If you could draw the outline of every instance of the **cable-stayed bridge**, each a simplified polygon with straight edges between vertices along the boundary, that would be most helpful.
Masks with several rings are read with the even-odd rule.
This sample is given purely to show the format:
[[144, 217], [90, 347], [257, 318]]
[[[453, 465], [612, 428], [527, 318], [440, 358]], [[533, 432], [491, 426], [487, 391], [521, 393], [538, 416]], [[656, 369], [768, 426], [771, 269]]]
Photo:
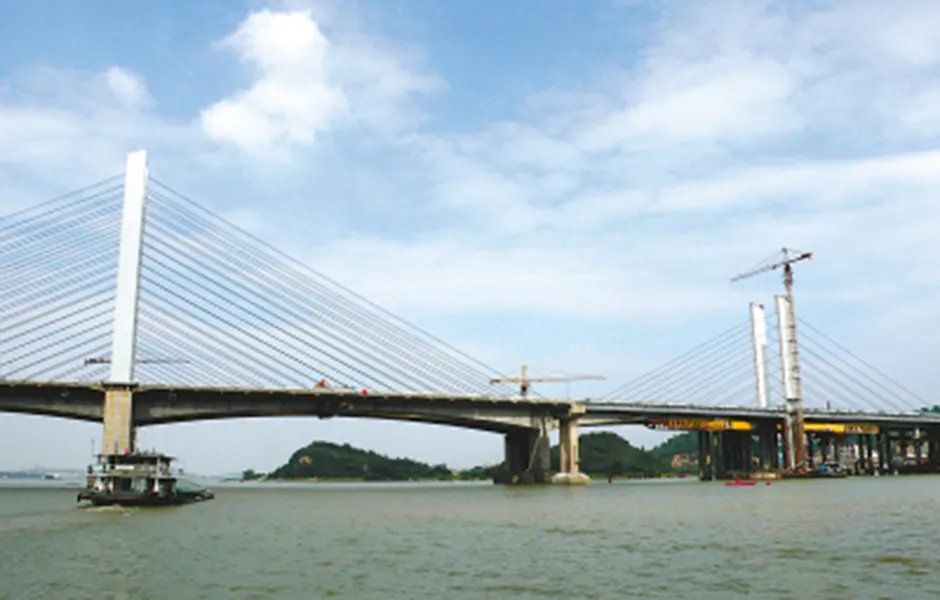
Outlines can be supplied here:
[[[741, 322], [668, 362], [604, 394], [597, 400], [633, 403], [686, 403], [705, 406], [778, 406], [785, 402], [779, 338], [772, 315], [765, 315], [760, 311], [766, 333], [764, 369], [766, 399], [763, 403], [757, 396], [757, 374], [754, 368], [754, 331], [748, 319]], [[851, 413], [917, 413], [930, 406], [927, 401], [808, 322], [798, 318], [802, 360], [803, 402], [807, 409]]]
[[[103, 452], [122, 452], [134, 448], [135, 427], [190, 420], [293, 415], [366, 417], [438, 423], [505, 434], [507, 478], [545, 480], [548, 475], [548, 431], [561, 430], [562, 473], [578, 474], [577, 426], [635, 423], [674, 429], [701, 429], [702, 449], [734, 441], [740, 451], [752, 437], [782, 439], [785, 416], [782, 386], [770, 385], [769, 366], [780, 359], [779, 341], [768, 324], [763, 377], [756, 377], [754, 324], [742, 323], [666, 365], [595, 400], [573, 401], [520, 395], [515, 388], [489, 382], [505, 375], [389, 312], [216, 215], [149, 174], [144, 151], [129, 154], [126, 173], [0, 219], [0, 410], [100, 421], [104, 424]], [[935, 461], [938, 453], [920, 432], [940, 424], [940, 417], [921, 412], [926, 403], [850, 353], [809, 324], [800, 323], [808, 435], [839, 435], [832, 425], [860, 424], [892, 431], [910, 431]], [[782, 466], [770, 444], [760, 457], [763, 467]], [[754, 402], [758, 379], [764, 379], [764, 396]]]

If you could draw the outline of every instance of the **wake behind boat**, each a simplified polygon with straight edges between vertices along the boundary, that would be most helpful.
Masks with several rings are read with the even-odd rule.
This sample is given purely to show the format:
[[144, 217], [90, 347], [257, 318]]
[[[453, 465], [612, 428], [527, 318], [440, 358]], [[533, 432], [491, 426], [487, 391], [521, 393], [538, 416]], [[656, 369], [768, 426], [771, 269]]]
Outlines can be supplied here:
[[213, 499], [215, 495], [208, 490], [181, 485], [177, 476], [172, 473], [171, 464], [174, 459], [161, 453], [133, 452], [134, 453], [98, 455], [96, 464], [89, 465], [87, 473], [87, 487], [77, 494], [77, 502], [87, 501], [96, 506], [173, 506]]

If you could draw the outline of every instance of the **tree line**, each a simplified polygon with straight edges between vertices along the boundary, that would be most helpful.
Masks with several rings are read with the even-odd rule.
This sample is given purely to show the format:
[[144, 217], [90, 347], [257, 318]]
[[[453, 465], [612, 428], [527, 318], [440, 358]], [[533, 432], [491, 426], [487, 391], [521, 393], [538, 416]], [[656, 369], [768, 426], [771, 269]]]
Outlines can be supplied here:
[[[405, 458], [393, 458], [372, 451], [356, 448], [348, 444], [340, 445], [322, 441], [315, 441], [293, 453], [287, 462], [269, 473], [260, 473], [250, 469], [241, 473], [244, 480], [268, 479], [291, 480], [303, 479], [381, 481], [432, 480], [467, 480], [490, 479], [502, 465], [483, 465], [463, 470], [453, 470], [444, 464], [433, 465]], [[696, 452], [697, 440], [693, 432], [680, 434], [649, 450], [633, 446], [629, 441], [612, 432], [593, 432], [579, 437], [581, 471], [597, 477], [629, 476], [636, 477], [654, 477], [692, 471], [691, 467], [673, 468], [672, 455]], [[557, 445], [551, 448], [552, 469], [557, 470], [559, 463], [559, 449]]]

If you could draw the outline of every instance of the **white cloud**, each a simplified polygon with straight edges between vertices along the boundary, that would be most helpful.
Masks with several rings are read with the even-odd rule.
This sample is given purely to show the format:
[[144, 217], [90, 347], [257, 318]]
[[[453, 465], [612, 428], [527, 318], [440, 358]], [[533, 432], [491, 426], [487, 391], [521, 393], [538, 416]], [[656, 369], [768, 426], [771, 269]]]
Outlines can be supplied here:
[[[919, 147], [907, 152], [901, 132], [887, 120], [874, 121], [869, 129], [889, 132], [898, 143], [884, 150], [829, 148], [816, 136], [835, 127], [828, 117], [844, 106], [873, 113], [858, 85], [891, 86], [930, 62], [930, 30], [871, 5], [811, 11], [780, 11], [773, 4], [749, 3], [739, 11], [716, 11], [708, 5], [693, 11], [664, 12], [660, 34], [642, 54], [636, 70], [622, 74], [620, 82], [520, 99], [533, 109], [528, 116], [457, 136], [412, 129], [392, 140], [391, 151], [403, 157], [411, 186], [386, 192], [409, 200], [397, 209], [412, 226], [407, 242], [390, 232], [360, 232], [354, 222], [342, 243], [317, 235], [318, 248], [304, 250], [340, 271], [350, 270], [374, 292], [399, 306], [430, 311], [523, 310], [550, 314], [626, 319], [690, 311], [684, 299], [698, 290], [708, 307], [723, 308], [738, 296], [724, 290], [725, 278], [772, 248], [786, 243], [819, 249], [831, 264], [850, 264], [870, 239], [893, 252], [909, 252], [930, 237], [924, 227], [912, 231], [912, 212], [918, 211], [917, 223], [935, 223], [938, 156]], [[347, 27], [305, 9], [282, 12], [265, 9], [250, 14], [219, 45], [234, 52], [252, 80], [246, 88], [210, 105], [191, 123], [175, 124], [141, 108], [154, 108], [143, 77], [118, 66], [93, 75], [44, 70], [22, 87], [52, 90], [41, 105], [16, 100], [0, 105], [0, 157], [27, 170], [51, 165], [105, 173], [103, 165], [121, 168], [123, 151], [155, 137], [172, 149], [199, 156], [213, 139], [265, 157], [304, 154], [326, 130], [358, 135], [365, 129], [395, 133], [413, 112], [413, 95], [439, 89], [442, 81], [421, 66], [420, 55], [357, 27]], [[889, 115], [891, 106], [909, 109], [892, 118], [922, 142], [940, 122], [931, 107], [937, 84], [925, 73], [912, 98], [878, 97], [878, 114]], [[247, 193], [226, 195], [239, 200], [239, 222], [262, 232], [265, 215], [293, 209], [252, 207]], [[909, 31], [913, 52], [864, 28], [876, 18], [890, 31]], [[893, 57], [869, 65], [847, 55], [876, 41]], [[310, 205], [313, 212], [334, 203], [353, 213], [368, 202], [345, 193], [339, 179], [339, 198]], [[929, 273], [930, 252], [921, 252], [910, 268]], [[395, 273], [407, 273], [413, 284], [402, 290]], [[838, 18], [847, 25], [841, 30], [828, 27]], [[309, 182], [296, 178], [301, 192]]]
[[[927, 51], [912, 55], [894, 48], [888, 58], [872, 61], [873, 22], [910, 31], [915, 47], [931, 47], [927, 30], [914, 28], [904, 16], [869, 3], [791, 11], [778, 3], [747, 3], [722, 11], [713, 2], [692, 10], [664, 11], [661, 35], [642, 53], [638, 68], [590, 89], [559, 90], [524, 102], [535, 109], [525, 118], [504, 121], [478, 132], [459, 135], [421, 135], [411, 145], [427, 162], [431, 186], [425, 202], [447, 226], [425, 232], [420, 242], [374, 247], [375, 239], [355, 240], [381, 256], [370, 281], [382, 282], [381, 272], [396, 268], [434, 284], [430, 297], [410, 299], [424, 310], [503, 306], [555, 315], [645, 318], [650, 314], [688, 314], [704, 308], [686, 300], [697, 291], [716, 309], [737, 296], [720, 291], [729, 277], [775, 247], [789, 245], [817, 250], [825, 276], [816, 281], [819, 299], [865, 302], [857, 277], [863, 276], [862, 257], [873, 253], [892, 270], [879, 278], [880, 300], [902, 301], [907, 273], [929, 271], [937, 259], [929, 228], [940, 223], [940, 206], [934, 201], [940, 188], [940, 156], [924, 143], [937, 125], [931, 101], [937, 78], [925, 70]], [[525, 299], [518, 292], [494, 301], [491, 279], [531, 291]], [[459, 282], [433, 267], [441, 256], [461, 265]], [[592, 285], [602, 300], [590, 301], [577, 290]], [[565, 298], [554, 285], [564, 279], [575, 282]], [[544, 267], [522, 259], [530, 252], [541, 257]], [[356, 265], [369, 264], [350, 247]], [[387, 297], [401, 296], [393, 288], [389, 280]], [[896, 91], [915, 90], [914, 100]], [[473, 235], [453, 234], [473, 227]]]
[[887, 49], [891, 55], [916, 67], [931, 67], [940, 62], [940, 7], [933, 1], [911, 3], [905, 11], [895, 11], [896, 7], [881, 3], [868, 4], [868, 8], [873, 10], [873, 17], [868, 24], [878, 24], [882, 26], [869, 28], [868, 35], [881, 42], [878, 47]]
[[924, 90], [912, 96], [908, 105], [899, 115], [900, 122], [909, 129], [910, 133], [928, 138], [940, 135], [940, 87]]
[[356, 285], [357, 291], [393, 309], [428, 314], [458, 315], [480, 312], [537, 314], [563, 318], [646, 320], [672, 317], [688, 312], [691, 297], [700, 310], [720, 310], [732, 307], [745, 300], [721, 281], [710, 286], [698, 280], [678, 281], [637, 260], [611, 254], [603, 247], [553, 246], [551, 241], [526, 247], [515, 244], [508, 248], [482, 247], [473, 243], [472, 238], [452, 235], [445, 238], [408, 244], [358, 237], [337, 242], [322, 249], [309, 261], [327, 272], [341, 272]]
[[330, 45], [307, 10], [280, 14], [264, 10], [249, 15], [234, 33], [223, 41], [222, 45], [235, 51], [241, 60], [257, 71], [258, 78], [251, 87], [204, 110], [201, 117], [205, 133], [213, 139], [233, 143], [244, 150], [263, 153], [283, 143], [308, 145], [340, 115], [346, 106], [346, 99], [341, 89], [328, 80], [326, 60]]
[[0, 195], [0, 212], [27, 206], [121, 173], [128, 152], [144, 146], [157, 155], [168, 149], [199, 152], [198, 141], [189, 125], [160, 117], [149, 111], [152, 103], [143, 77], [124, 68], [112, 67], [99, 72], [74, 71], [47, 66], [16, 73], [0, 83], [0, 175], [0, 189], [9, 189], [11, 193]]
[[631, 147], [647, 147], [686, 142], [746, 141], [792, 131], [800, 127], [802, 119], [785, 103], [792, 91], [793, 83], [788, 73], [775, 63], [748, 58], [728, 57], [675, 70], [656, 66], [642, 85], [636, 103], [614, 112], [586, 129], [577, 144], [593, 152], [615, 149], [623, 145]]
[[837, 210], [848, 205], [870, 202], [873, 195], [880, 201], [891, 200], [884, 195], [894, 189], [920, 190], [940, 185], [940, 152], [929, 151], [883, 156], [872, 156], [851, 160], [831, 160], [803, 161], [799, 163], [741, 169], [732, 174], [714, 178], [705, 177], [682, 183], [659, 193], [653, 210], [666, 212], [679, 211], [706, 211], [760, 207], [768, 201], [782, 201], [794, 207], [809, 205], [828, 210]]
[[111, 67], [105, 71], [104, 76], [108, 86], [120, 102], [131, 109], [147, 105], [151, 100], [144, 81], [140, 76], [120, 67]]
[[414, 93], [434, 91], [439, 83], [435, 77], [423, 74], [406, 64], [399, 51], [383, 40], [358, 33], [336, 43], [326, 38], [310, 9], [276, 13], [266, 9], [249, 15], [235, 32], [222, 41], [221, 46], [234, 51], [240, 60], [253, 68], [256, 78], [250, 87], [205, 109], [200, 117], [204, 131], [212, 139], [233, 144], [254, 157], [274, 154], [283, 157], [297, 146], [308, 147], [324, 132], [350, 122], [383, 130], [398, 130], [398, 120], [408, 121], [403, 102]]

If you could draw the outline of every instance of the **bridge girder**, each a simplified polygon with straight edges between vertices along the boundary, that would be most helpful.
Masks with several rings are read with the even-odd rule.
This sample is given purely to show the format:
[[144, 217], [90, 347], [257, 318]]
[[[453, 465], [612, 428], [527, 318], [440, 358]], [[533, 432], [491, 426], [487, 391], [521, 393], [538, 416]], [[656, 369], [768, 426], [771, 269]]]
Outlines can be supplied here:
[[57, 417], [87, 421], [102, 421], [103, 405], [103, 391], [82, 385], [56, 385], [25, 383], [0, 382], [0, 411], [18, 413]]
[[142, 426], [186, 421], [268, 417], [311, 416], [322, 418], [370, 418], [438, 424], [502, 433], [521, 428], [531, 429], [540, 428], [540, 419], [546, 419], [550, 425], [567, 412], [563, 407], [531, 405], [516, 403], [457, 401], [451, 402], [431, 401], [421, 398], [400, 398], [377, 395], [357, 396], [350, 395], [332, 396], [325, 394], [304, 395], [292, 393], [265, 392], [261, 393], [243, 392], [194, 393], [174, 390], [146, 390], [134, 394], [135, 423]]
[[[437, 424], [501, 433], [522, 429], [556, 428], [558, 420], [572, 414], [571, 404], [549, 401], [531, 401], [493, 397], [448, 397], [420, 394], [407, 395], [320, 390], [281, 390], [259, 391], [217, 388], [194, 389], [167, 387], [139, 387], [134, 392], [133, 408], [135, 426], [143, 426], [202, 420], [297, 416], [369, 418]], [[42, 415], [102, 422], [106, 387], [99, 385], [66, 385], [0, 382], [0, 411]]]
[[[782, 408], [770, 408], [669, 404], [585, 403], [585, 416], [579, 419], [580, 426], [587, 427], [644, 424], [651, 419], [671, 419], [680, 418], [703, 419], [735, 419], [761, 423], [783, 421], [785, 414]], [[903, 413], [805, 409], [805, 422], [838, 422], [877, 425], [881, 427], [925, 427], [940, 426], [940, 416], [928, 413], [909, 412]]]
[[[372, 418], [440, 424], [502, 433], [523, 428], [556, 427], [559, 419], [576, 417], [581, 427], [645, 424], [651, 419], [688, 418], [736, 418], [760, 423], [781, 421], [784, 416], [782, 410], [774, 408], [612, 403], [579, 403], [559, 400], [511, 398], [492, 396], [446, 396], [431, 394], [362, 393], [352, 390], [249, 390], [233, 388], [182, 388], [167, 386], [141, 386], [134, 390], [134, 422], [139, 426], [231, 418], [298, 416]], [[50, 416], [97, 422], [102, 422], [105, 385], [0, 381], [0, 411]], [[806, 422], [828, 422], [865, 423], [888, 427], [940, 427], [940, 416], [924, 413], [882, 413], [839, 411], [818, 411], [809, 409], [805, 414]]]

